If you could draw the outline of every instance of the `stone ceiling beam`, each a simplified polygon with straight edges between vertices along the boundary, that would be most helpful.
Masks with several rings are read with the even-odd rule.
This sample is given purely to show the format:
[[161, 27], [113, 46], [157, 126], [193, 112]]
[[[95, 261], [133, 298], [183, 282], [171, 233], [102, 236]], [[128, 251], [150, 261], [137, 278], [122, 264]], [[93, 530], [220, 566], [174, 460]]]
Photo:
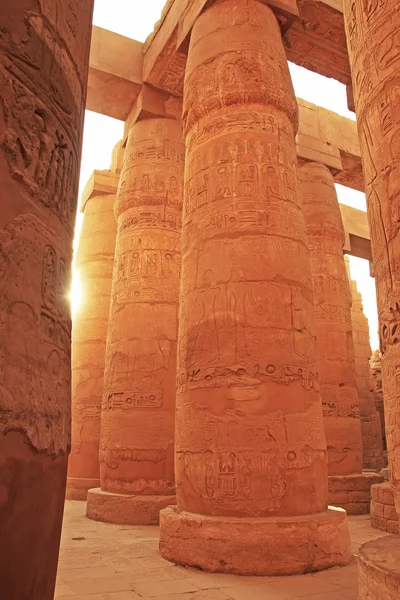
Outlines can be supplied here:
[[[196, 13], [204, 0], [190, 4], [191, 10], [182, 15], [180, 35], [177, 20], [180, 13], [176, 11], [177, 0], [168, 3], [160, 21], [151, 37], [144, 44], [97, 27], [93, 27], [93, 35], [90, 59], [89, 80], [87, 109], [128, 122], [141, 117], [133, 113], [149, 110], [151, 114], [168, 116], [175, 98], [176, 102], [181, 94], [186, 63], [186, 54], [177, 52], [170, 53], [171, 48], [176, 48], [178, 37], [184, 46], [185, 36]], [[363, 192], [363, 179], [356, 123], [333, 112], [299, 99], [300, 125], [297, 140], [297, 150], [299, 158], [321, 162], [329, 167], [333, 173], [336, 182]], [[167, 47], [164, 37], [170, 35]], [[162, 48], [167, 48], [167, 52], [163, 54]], [[142, 84], [150, 78], [150, 83]], [[138, 97], [143, 87], [141, 98]]]
[[288, 31], [284, 37], [284, 43], [288, 60], [324, 76], [336, 79], [347, 86], [351, 83], [351, 78], [344, 26], [342, 0], [297, 0], [300, 17]]
[[340, 203], [340, 210], [345, 231], [345, 240], [344, 253], [368, 260], [372, 263], [372, 256], [369, 226], [366, 212]]
[[90, 56], [87, 98], [86, 109], [121, 120], [125, 120], [141, 89], [142, 83], [143, 53], [143, 44], [137, 41], [93, 25]]

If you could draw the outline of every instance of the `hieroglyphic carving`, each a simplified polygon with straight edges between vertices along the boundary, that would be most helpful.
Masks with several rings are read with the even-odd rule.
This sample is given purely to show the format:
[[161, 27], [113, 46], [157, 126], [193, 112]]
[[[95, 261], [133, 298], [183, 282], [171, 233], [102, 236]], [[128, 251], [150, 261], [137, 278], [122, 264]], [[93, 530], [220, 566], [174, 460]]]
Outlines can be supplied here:
[[[311, 276], [305, 238], [305, 222], [298, 194], [294, 134], [297, 124], [297, 113], [277, 22], [269, 8], [262, 3], [236, 3], [233, 17], [222, 2], [216, 2], [199, 18], [192, 31], [185, 85], [184, 110], [186, 142], [185, 195], [183, 222], [180, 328], [178, 347], [176, 444], [177, 459], [177, 501], [181, 510], [215, 515], [258, 516], [297, 514], [307, 506], [308, 513], [324, 509], [324, 483], [316, 493], [318, 475], [305, 485], [299, 474], [306, 465], [313, 474], [326, 467], [325, 446], [317, 378], [314, 367], [314, 327]], [[303, 507], [293, 506], [289, 489], [304, 486]], [[222, 34], [226, 47], [222, 53], [216, 42]]]
[[[41, 16], [37, 21], [32, 13], [25, 25], [25, 41], [23, 45], [5, 30], [0, 37], [0, 44], [7, 57], [0, 70], [0, 75], [3, 92], [3, 104], [5, 128], [0, 142], [12, 176], [24, 185], [34, 199], [55, 214], [70, 234], [73, 230], [77, 195], [79, 161], [78, 156], [81, 105], [76, 100], [83, 93], [83, 83], [62, 46], [62, 42], [54, 33], [53, 27], [59, 22], [52, 23]], [[67, 38], [79, 29], [76, 24], [71, 27], [79, 8], [70, 4], [66, 22], [68, 31]], [[85, 50], [84, 37], [80, 42]], [[39, 71], [42, 77], [37, 77]]]
[[[3, 413], [3, 424], [6, 429], [13, 424], [24, 429], [32, 444], [38, 448], [48, 448], [53, 452], [65, 451], [69, 442], [68, 429], [68, 407], [70, 383], [70, 330], [69, 311], [65, 298], [68, 290], [65, 275], [66, 260], [63, 255], [60, 243], [54, 240], [49, 245], [45, 229], [37, 219], [22, 215], [14, 220], [0, 236], [1, 253], [7, 258], [2, 261], [5, 278], [3, 282], [9, 285], [14, 280], [14, 285], [2, 293], [0, 300], [1, 316], [0, 320], [1, 406]], [[29, 273], [30, 288], [23, 288]], [[20, 291], [26, 289], [22, 298]]]
[[386, 441], [385, 420], [382, 381], [381, 354], [379, 350], [375, 350], [372, 354], [370, 361], [370, 371], [371, 391], [373, 394], [376, 409], [380, 416], [380, 420], [382, 445], [385, 452], [387, 448]]
[[[349, 52], [353, 83], [354, 97], [360, 136], [363, 166], [366, 182], [366, 193], [376, 280], [382, 357], [382, 374], [385, 397], [386, 425], [400, 412], [395, 368], [399, 360], [400, 346], [397, 342], [399, 292], [400, 288], [400, 240], [399, 231], [400, 147], [399, 143], [400, 125], [400, 15], [397, 3], [387, 2], [380, 0], [345, 0], [344, 5], [346, 32], [350, 43]], [[386, 430], [391, 474], [397, 508], [400, 509], [400, 458], [399, 429], [391, 426]], [[357, 29], [352, 26], [352, 15], [357, 16]]]
[[[306, 218], [308, 246], [310, 251], [311, 264], [313, 279], [317, 341], [317, 370], [320, 377], [322, 402], [328, 449], [330, 475], [343, 475], [362, 471], [362, 463], [361, 426], [359, 404], [355, 376], [355, 370], [351, 315], [351, 292], [343, 256], [344, 232], [333, 177], [327, 167], [316, 163], [299, 164], [299, 183], [302, 194]], [[340, 438], [346, 447], [346, 454], [338, 460], [336, 455], [338, 444]], [[329, 246], [324, 243], [324, 239], [330, 239]], [[351, 435], [347, 440], [346, 432]], [[347, 424], [354, 421], [351, 427]]]
[[[149, 119], [135, 123], [129, 134], [115, 209], [117, 218], [117, 236], [107, 340], [101, 434], [102, 459], [100, 467], [102, 488], [114, 492], [164, 494], [171, 493], [174, 485], [173, 462], [173, 445], [177, 322], [180, 264], [180, 236], [183, 184], [183, 143], [180, 123], [169, 119]], [[140, 439], [142, 430], [148, 436], [151, 450], [164, 453], [161, 467], [149, 459], [146, 476], [134, 457], [142, 447]], [[129, 430], [132, 434], [123, 443], [124, 432]], [[141, 481], [154, 480], [152, 485], [142, 486]], [[124, 448], [124, 458], [120, 455], [119, 448]], [[121, 423], [121, 430], [115, 427], [116, 422]], [[163, 477], [168, 483], [167, 488], [162, 482]]]
[[[5, 597], [29, 597], [33, 600], [50, 600], [54, 594], [70, 433], [70, 313], [67, 301], [72, 257], [72, 241], [77, 198], [79, 161], [82, 136], [93, 0], [27, 0], [12, 6], [0, 3], [0, 195], [1, 213], [0, 236], [0, 274], [4, 277], [0, 284], [0, 436], [2, 508], [3, 517], [2, 540], [7, 550], [0, 559], [1, 595]], [[18, 537], [12, 524], [18, 514]], [[31, 541], [35, 539], [35, 552], [31, 551]]]
[[62, 257], [58, 257], [56, 252], [52, 246], [48, 245], [44, 248], [42, 278], [42, 296], [41, 319], [41, 328], [43, 338], [57, 346], [65, 352], [70, 344], [70, 324], [66, 317], [68, 310], [66, 291], [68, 286], [67, 278], [68, 274], [65, 259]]
[[[83, 221], [75, 259], [75, 268], [78, 274], [82, 292], [81, 301], [74, 314], [72, 334], [72, 429], [71, 454], [68, 466], [67, 499], [86, 499], [87, 489], [95, 486], [99, 479], [99, 448], [101, 409], [103, 390], [105, 353], [116, 233], [116, 222], [114, 212], [116, 189], [114, 171], [109, 171], [95, 172], [90, 181], [92, 186], [85, 190], [82, 204], [84, 208]], [[102, 194], [97, 190], [99, 176], [110, 182], [109, 194]]]
[[343, 21], [343, 15], [341, 11], [324, 2], [305, 0], [297, 0], [300, 17], [286, 33], [283, 39], [288, 60], [305, 68], [311, 70], [327, 77], [332, 77], [345, 84], [349, 84], [351, 80]]

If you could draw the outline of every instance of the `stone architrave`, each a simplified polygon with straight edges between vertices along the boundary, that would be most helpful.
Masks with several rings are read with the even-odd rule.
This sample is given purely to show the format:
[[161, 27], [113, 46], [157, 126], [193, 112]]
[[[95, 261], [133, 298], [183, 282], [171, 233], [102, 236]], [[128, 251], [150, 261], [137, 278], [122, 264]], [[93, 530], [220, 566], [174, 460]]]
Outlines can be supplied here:
[[87, 513], [90, 518], [109, 522], [131, 524], [158, 524], [159, 510], [175, 501], [174, 464], [174, 423], [176, 367], [177, 321], [179, 285], [184, 153], [181, 122], [168, 118], [150, 118], [137, 121], [129, 130], [116, 206], [117, 234], [107, 341], [100, 441], [100, 488], [89, 490]]
[[359, 401], [355, 373], [354, 351], [351, 316], [351, 293], [343, 255], [344, 231], [333, 176], [327, 167], [319, 163], [299, 163], [298, 176], [306, 220], [307, 238], [313, 278], [317, 343], [316, 348], [316, 362], [320, 385], [328, 452], [329, 503], [344, 508], [351, 514], [365, 514], [369, 512], [370, 490], [372, 484], [383, 481], [383, 476], [363, 473], [363, 455]]
[[2, 549], [0, 553], [0, 597], [6, 599], [52, 600], [54, 591], [64, 499], [70, 432], [70, 309], [68, 301], [82, 134], [93, 0], [58, 0], [48, 1], [26, 0], [14, 3], [0, 3], [0, 367], [0, 534]]
[[370, 341], [368, 320], [364, 314], [361, 294], [358, 290], [356, 281], [351, 279], [349, 259], [345, 257], [346, 266], [350, 284], [352, 300], [351, 313], [352, 330], [354, 347], [355, 374], [360, 410], [363, 457], [363, 468], [379, 471], [385, 466], [381, 430], [381, 419], [380, 414], [377, 410], [371, 388], [369, 359], [372, 353]]
[[186, 147], [184, 220], [182, 238], [182, 267], [179, 327], [176, 430], [177, 505], [160, 512], [160, 549], [162, 556], [174, 562], [207, 570], [248, 574], [288, 574], [322, 569], [335, 564], [345, 564], [350, 560], [345, 512], [327, 510], [327, 474], [326, 447], [318, 383], [315, 372], [313, 299], [310, 266], [305, 239], [305, 223], [297, 186], [295, 137], [298, 113], [277, 19], [270, 8], [257, 0], [217, 0], [196, 20], [191, 37], [185, 83], [184, 110]]
[[381, 354], [379, 350], [375, 350], [372, 354], [371, 358], [369, 362], [370, 366], [370, 371], [371, 391], [372, 391], [376, 408], [380, 415], [381, 433], [383, 449], [384, 449], [385, 463], [387, 463], [387, 453], [386, 434], [385, 421], [384, 404], [382, 384]]
[[[343, 5], [347, 40], [365, 183], [375, 274], [382, 359], [382, 378], [384, 394], [389, 473], [394, 495], [397, 514], [400, 514], [400, 287], [400, 4], [393, 0], [344, 0]], [[379, 540], [361, 548], [360, 554], [365, 558], [360, 565], [360, 599], [376, 600], [383, 597], [389, 600], [399, 597], [400, 585], [400, 572], [391, 570], [388, 562], [400, 564], [400, 539], [393, 538], [385, 558], [387, 562], [382, 561], [382, 549], [383, 541]]]
[[[105, 171], [95, 171], [88, 182], [83, 194], [81, 210], [84, 216], [75, 261], [75, 268], [78, 273], [81, 292], [81, 300], [73, 317], [72, 330], [72, 429], [71, 451], [69, 457], [66, 499], [86, 500], [88, 489], [99, 486], [99, 455], [100, 421], [103, 388], [105, 356], [116, 234], [116, 223], [114, 208], [119, 177], [118, 162], [114, 160], [113, 170]], [[124, 154], [120, 142], [113, 153]]]

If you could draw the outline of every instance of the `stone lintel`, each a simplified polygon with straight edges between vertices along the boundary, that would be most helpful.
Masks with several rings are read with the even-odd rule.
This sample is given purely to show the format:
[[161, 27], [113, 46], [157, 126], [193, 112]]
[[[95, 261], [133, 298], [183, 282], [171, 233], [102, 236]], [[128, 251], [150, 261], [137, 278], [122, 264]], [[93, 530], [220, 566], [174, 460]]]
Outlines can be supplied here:
[[88, 87], [86, 109], [118, 119], [125, 120], [133, 103], [140, 91], [142, 83], [143, 44], [137, 41], [99, 27], [93, 26], [89, 67]]
[[370, 261], [372, 260], [369, 226], [366, 212], [354, 208], [340, 203], [340, 208], [343, 224], [345, 231], [345, 240], [344, 253], [366, 259]]
[[[123, 80], [131, 91], [132, 81], [122, 79], [124, 71], [123, 65], [115, 65], [115, 73], [112, 66], [118, 57], [115, 53], [114, 40], [116, 40], [120, 55], [125, 59], [130, 56], [130, 39], [94, 27], [94, 40], [92, 44], [91, 63], [89, 75], [89, 101], [87, 108], [112, 117], [128, 121], [128, 127], [136, 120], [145, 116], [146, 110], [150, 115], [163, 117], [176, 116], [170, 113], [173, 103], [177, 104], [179, 95], [182, 91], [186, 58], [184, 54], [178, 53], [181, 58], [176, 62], [178, 55], [160, 57], [161, 62], [157, 62], [150, 76], [152, 85], [144, 85], [141, 99], [139, 95], [143, 86], [135, 84], [134, 93], [125, 95]], [[364, 187], [356, 122], [298, 98], [300, 117], [300, 125], [297, 140], [297, 147], [300, 158], [321, 162], [331, 169], [337, 182], [357, 190], [363, 191]], [[137, 62], [136, 68], [131, 64], [132, 72], [137, 72], [142, 56], [136, 52], [136, 56], [131, 59]], [[152, 44], [146, 51], [146, 41], [145, 48], [144, 69], [153, 50]], [[101, 55], [108, 56], [107, 70], [103, 63], [102, 71], [98, 68], [102, 63]], [[119, 81], [113, 95], [113, 85], [105, 85], [115, 78]], [[96, 90], [96, 108], [90, 98], [92, 90]], [[156, 40], [157, 36], [163, 34], [164, 29], [158, 29], [151, 39]], [[96, 56], [99, 46], [99, 39], [103, 43], [100, 56]], [[177, 41], [177, 30], [173, 30], [175, 48]], [[172, 9], [163, 17], [165, 24]], [[102, 86], [98, 85], [99, 71], [101, 75]], [[174, 71], [168, 70], [171, 65], [176, 67]], [[157, 91], [153, 87], [166, 89]], [[152, 107], [146, 109], [146, 104]]]
[[302, 159], [306, 161], [316, 162], [324, 164], [331, 170], [334, 175], [343, 168], [339, 149], [336, 147], [320, 139], [301, 133], [301, 122], [300, 124], [300, 130], [296, 138], [296, 150], [298, 159]]
[[336, 182], [360, 191], [364, 191], [364, 186], [358, 135], [356, 122], [348, 118], [341, 116], [334, 112], [323, 108], [298, 98], [299, 114], [299, 130], [297, 138], [297, 146], [298, 156], [307, 160], [314, 160], [327, 165], [332, 171]]
[[131, 109], [125, 124], [124, 133], [124, 144], [129, 131], [133, 124], [137, 121], [148, 118], [172, 118], [178, 120], [181, 118], [182, 110], [182, 100], [164, 91], [158, 90], [148, 85], [144, 84], [138, 97]]
[[[144, 43], [143, 68], [143, 81], [178, 96], [183, 95], [183, 83], [187, 57], [185, 52], [178, 52], [178, 35], [179, 23], [183, 13], [189, 4], [188, 0], [168, 0], [164, 8], [160, 19], [156, 24], [154, 30]], [[187, 28], [187, 24], [181, 34], [181, 44]], [[193, 12], [199, 3], [195, 1]]]
[[[183, 85], [187, 56], [188, 45], [192, 28], [197, 19], [204, 9], [212, 4], [214, 0], [169, 0], [165, 6], [160, 19], [156, 24], [154, 30], [147, 39], [144, 46], [143, 81], [178, 96], [183, 95]], [[276, 15], [283, 34], [290, 28], [299, 15], [296, 0], [259, 0], [269, 5]]]
[[296, 0], [259, 0], [262, 2], [270, 6], [270, 8], [274, 11], [276, 15], [281, 28], [282, 34], [285, 34], [287, 31], [299, 17], [299, 11]]
[[80, 211], [84, 212], [87, 203], [92, 197], [109, 194], [116, 194], [119, 180], [119, 173], [115, 173], [111, 171], [103, 170], [94, 170], [87, 183], [82, 193]]
[[300, 17], [285, 34], [284, 41], [287, 57], [289, 61], [325, 76], [333, 78], [347, 85], [351, 82], [351, 76], [346, 41], [342, 4], [342, 0], [297, 0]]

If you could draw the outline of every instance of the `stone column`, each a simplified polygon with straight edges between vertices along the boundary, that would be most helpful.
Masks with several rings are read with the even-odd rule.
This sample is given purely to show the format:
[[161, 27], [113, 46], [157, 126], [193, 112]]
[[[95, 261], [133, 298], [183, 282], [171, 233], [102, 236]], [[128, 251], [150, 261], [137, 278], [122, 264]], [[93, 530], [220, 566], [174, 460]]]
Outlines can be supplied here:
[[0, 283], [0, 531], [2, 547], [0, 554], [0, 598], [9, 599], [52, 600], [54, 590], [64, 498], [70, 431], [70, 310], [68, 301], [82, 134], [93, 0], [41, 2], [26, 0], [11, 5], [7, 2], [0, 2]]
[[350, 559], [345, 512], [327, 511], [327, 478], [326, 449], [318, 384], [314, 366], [314, 327], [312, 286], [309, 260], [305, 240], [305, 224], [297, 187], [295, 137], [298, 113], [276, 16], [267, 5], [256, 0], [218, 0], [198, 18], [191, 35], [185, 84], [184, 107], [186, 145], [185, 198], [182, 249], [182, 268], [179, 328], [176, 435], [177, 506], [165, 509], [160, 516], [160, 549], [162, 556], [174, 562], [213, 571], [249, 574], [288, 574], [321, 569], [336, 564], [346, 564]]
[[[400, 9], [399, 3], [394, 1], [380, 1], [344, 0], [345, 23], [362, 159], [375, 272], [382, 358], [382, 379], [383, 383], [389, 470], [397, 511], [400, 515], [400, 346], [399, 342], [400, 320], [400, 102], [400, 53], [399, 49]], [[381, 562], [379, 571], [372, 567], [382, 559], [382, 544], [376, 541], [368, 551], [368, 560], [363, 563], [360, 581], [360, 599], [397, 598], [400, 590], [400, 571], [395, 576], [397, 584], [389, 589], [389, 582], [393, 575]], [[400, 541], [394, 540], [387, 562], [400, 564]], [[360, 554], [365, 555], [363, 547]]]
[[345, 257], [346, 266], [349, 279], [352, 299], [351, 314], [352, 330], [354, 346], [355, 375], [360, 409], [363, 456], [363, 468], [372, 470], [380, 471], [385, 465], [381, 432], [380, 414], [377, 410], [371, 389], [369, 359], [372, 353], [370, 342], [368, 320], [364, 314], [361, 294], [358, 290], [356, 281], [351, 279], [349, 261], [348, 257]]
[[387, 440], [389, 456], [389, 464], [398, 505], [400, 511], [400, 430], [398, 423], [400, 412], [400, 348], [397, 331], [400, 326], [400, 259], [399, 214], [398, 207], [400, 200], [400, 53], [398, 47], [400, 20], [400, 8], [396, 2], [362, 2], [358, 0], [344, 0], [345, 18], [354, 94], [367, 196], [367, 203], [376, 280], [382, 359], [382, 375], [385, 403]]
[[380, 482], [383, 478], [375, 474], [362, 474], [363, 461], [360, 412], [356, 382], [351, 315], [351, 293], [343, 255], [344, 231], [333, 176], [327, 167], [319, 163], [299, 163], [298, 175], [306, 219], [307, 241], [310, 254], [314, 288], [315, 315], [317, 340], [317, 369], [321, 386], [321, 395], [328, 452], [329, 504], [342, 507], [350, 514], [365, 514], [369, 512], [370, 490], [372, 484]]
[[178, 296], [179, 290], [181, 211], [182, 207], [184, 150], [180, 122], [170, 118], [149, 118], [135, 122], [129, 130], [116, 206], [117, 236], [107, 341], [100, 446], [100, 488], [89, 491], [87, 513], [90, 518], [109, 522], [131, 524], [158, 524], [159, 510], [175, 501], [174, 466], [174, 424]]
[[[78, 272], [81, 289], [81, 301], [73, 317], [72, 338], [72, 444], [69, 459], [66, 499], [86, 500], [88, 488], [99, 487], [99, 450], [101, 406], [103, 390], [105, 355], [116, 233], [116, 223], [114, 208], [120, 171], [117, 160], [115, 160], [110, 171], [94, 171], [83, 193], [81, 209], [84, 215], [75, 262], [75, 268]], [[123, 152], [120, 142], [114, 151], [115, 159]]]
[[385, 420], [384, 405], [382, 385], [381, 355], [379, 350], [375, 350], [372, 354], [370, 361], [370, 371], [371, 387], [377, 412], [380, 414], [381, 434], [385, 460], [385, 464], [387, 464], [387, 450], [386, 437]]

